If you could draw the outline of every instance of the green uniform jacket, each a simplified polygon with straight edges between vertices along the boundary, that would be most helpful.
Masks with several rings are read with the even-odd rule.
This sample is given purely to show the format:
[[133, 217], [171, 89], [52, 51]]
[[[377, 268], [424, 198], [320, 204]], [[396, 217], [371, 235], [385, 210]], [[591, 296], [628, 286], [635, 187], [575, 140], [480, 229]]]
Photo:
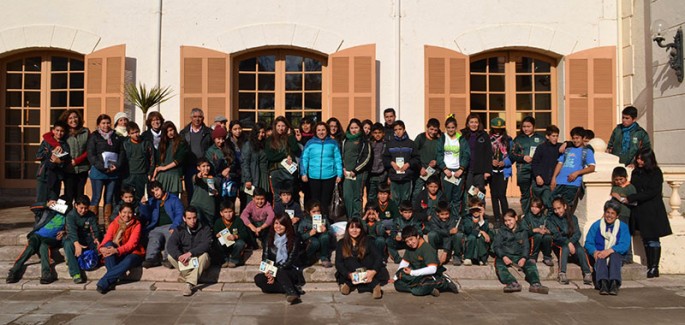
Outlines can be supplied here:
[[511, 156], [512, 161], [516, 163], [518, 177], [531, 175], [531, 164], [524, 161], [524, 156], [531, 156], [530, 153], [532, 147], [537, 147], [543, 144], [546, 140], [544, 137], [537, 133], [533, 133], [530, 137], [523, 134], [516, 137], [513, 141], [514, 145], [510, 156]]
[[[468, 168], [470, 160], [470, 147], [467, 139], [462, 136], [458, 131], [456, 135], [459, 139], [460, 151], [459, 155], [459, 159], [460, 169], [465, 170]], [[442, 172], [446, 167], [444, 160], [444, 156], [445, 152], [444, 147], [447, 135], [446, 133], [443, 133], [439, 139], [439, 142], [437, 148], [437, 166]]]
[[429, 166], [430, 161], [435, 160], [437, 161], [437, 150], [440, 145], [444, 145], [444, 139], [441, 143], [440, 138], [432, 140], [428, 140], [425, 132], [418, 135], [417, 136], [414, 141], [419, 154], [420, 159], [421, 167], [425, 168]]
[[74, 135], [69, 135], [66, 139], [66, 141], [69, 146], [69, 153], [72, 158], [72, 164], [66, 167], [66, 172], [71, 173], [80, 173], [89, 171], [90, 166], [89, 162], [87, 158], [87, 154], [83, 156], [86, 152], [87, 142], [91, 131], [87, 128], [83, 127]]
[[393, 238], [407, 226], [413, 226], [417, 229], [420, 236], [422, 236], [424, 232], [424, 227], [422, 223], [414, 216], [408, 220], [406, 220], [402, 217], [396, 218], [393, 222], [393, 228], [391, 231], [391, 238]]
[[547, 228], [547, 223], [548, 223], [547, 219], [548, 217], [542, 213], [538, 215], [534, 215], [530, 211], [524, 215], [521, 221], [520, 226], [528, 231], [528, 236], [534, 236], [533, 229], [538, 228], [544, 224]]
[[71, 241], [75, 242], [79, 242], [82, 244], [91, 244], [96, 240], [100, 241], [102, 239], [102, 235], [99, 230], [97, 217], [91, 212], [88, 210], [84, 216], [80, 216], [74, 207], [66, 216], [66, 238]]
[[295, 158], [300, 156], [301, 152], [299, 145], [294, 135], [290, 135], [287, 140], [287, 144], [286, 148], [280, 149], [275, 149], [271, 147], [271, 137], [267, 138], [265, 143], [264, 150], [269, 164], [269, 168], [273, 169], [277, 168], [281, 161], [285, 159], [290, 156], [294, 162]]
[[450, 218], [445, 221], [442, 220], [438, 217], [434, 217], [428, 222], [427, 229], [428, 232], [435, 232], [441, 237], [446, 237], [450, 236], [450, 230], [457, 226], [458, 219], [454, 216], [450, 216]]
[[613, 131], [607, 145], [607, 152], [615, 155], [619, 157], [619, 162], [627, 165], [632, 162], [639, 149], [644, 148], [651, 148], [649, 136], [646, 131], [636, 123], [636, 127], [631, 132], [630, 138], [632, 139], [627, 152], [623, 154], [621, 153], [622, 149], [623, 132], [622, 131], [622, 124], [618, 124]]
[[368, 225], [370, 224], [366, 221], [362, 221], [363, 225], [369, 237], [385, 237], [385, 234], [382, 228], [382, 224], [381, 221], [377, 221], [372, 225]]
[[[518, 225], [513, 231], [507, 227], [503, 227], [495, 234], [493, 242], [492, 248], [496, 256], [502, 258], [505, 256], [527, 257], [529, 253], [530, 247], [527, 230]], [[518, 261], [514, 261], [516, 264]]]
[[[297, 231], [299, 234], [301, 239], [304, 241], [308, 240], [311, 237], [309, 232], [313, 229], [313, 221], [311, 215], [306, 215], [298, 222]], [[322, 217], [322, 221], [326, 228], [326, 232], [330, 231], [329, 224], [326, 217]]]
[[[635, 186], [631, 184], [628, 184], [624, 187], [616, 186], [612, 186], [611, 191], [611, 193], [617, 193], [622, 197], [627, 197], [630, 195], [638, 193], [635, 187]], [[624, 204], [621, 204], [621, 210], [619, 214], [622, 217], [630, 217], [631, 211], [628, 205]]]
[[227, 228], [231, 231], [232, 234], [238, 234], [238, 239], [242, 239], [243, 241], [247, 241], [249, 237], [249, 233], [248, 233], [247, 229], [242, 220], [238, 215], [234, 215], [232, 223], [228, 225], [224, 224], [223, 218], [217, 218], [213, 226], [213, 232], [215, 239], [217, 234]]
[[571, 216], [574, 229], [573, 233], [569, 237], [568, 231], [569, 229], [567, 220], [559, 217], [555, 215], [548, 216], [548, 221], [547, 226], [551, 233], [553, 238], [554, 243], [559, 246], [564, 245], [568, 245], [568, 243], [574, 243], [578, 244], [581, 236], [581, 233], [577, 217], [575, 215]]
[[153, 166], [156, 165], [154, 148], [149, 140], [143, 140], [134, 144], [130, 138], [126, 138], [123, 145], [126, 156], [127, 175], [134, 174], [146, 174], [150, 175], [154, 170]]
[[416, 218], [419, 220], [427, 220], [429, 216], [433, 219], [437, 218], [437, 207], [440, 201], [447, 201], [447, 199], [444, 195], [442, 191], [438, 190], [436, 194], [436, 199], [434, 200], [431, 199], [427, 189], [424, 189], [418, 194], [413, 203], [414, 218]]
[[387, 205], [384, 209], [379, 205], [378, 210], [379, 216], [381, 220], [394, 220], [401, 217], [397, 203], [393, 200], [392, 199], [388, 199], [388, 201]]
[[254, 185], [268, 191], [270, 190], [268, 172], [268, 160], [266, 156], [265, 150], [255, 151], [250, 143], [246, 142], [243, 146], [241, 152], [241, 172], [242, 183], [250, 182]]
[[489, 226], [488, 220], [485, 216], [483, 219], [484, 222], [482, 226], [477, 223], [473, 222], [471, 215], [466, 215], [468, 216], [463, 217], [461, 222], [459, 224], [459, 232], [463, 233], [467, 236], [471, 235], [477, 237], [482, 229], [484, 231], [492, 238], [492, 232]]

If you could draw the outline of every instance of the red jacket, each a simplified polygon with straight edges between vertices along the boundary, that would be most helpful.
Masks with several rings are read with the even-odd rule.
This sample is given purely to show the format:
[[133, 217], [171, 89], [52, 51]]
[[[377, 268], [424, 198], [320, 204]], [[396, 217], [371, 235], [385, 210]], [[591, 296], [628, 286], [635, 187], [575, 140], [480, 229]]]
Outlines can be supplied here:
[[[127, 227], [121, 239], [118, 249], [118, 253], [120, 256], [132, 253], [136, 255], [143, 256], [145, 255], [145, 249], [141, 244], [141, 232], [142, 226], [137, 219], [133, 219], [131, 224]], [[104, 246], [105, 243], [112, 241], [119, 227], [119, 216], [117, 216], [110, 224], [104, 237], [98, 249]]]

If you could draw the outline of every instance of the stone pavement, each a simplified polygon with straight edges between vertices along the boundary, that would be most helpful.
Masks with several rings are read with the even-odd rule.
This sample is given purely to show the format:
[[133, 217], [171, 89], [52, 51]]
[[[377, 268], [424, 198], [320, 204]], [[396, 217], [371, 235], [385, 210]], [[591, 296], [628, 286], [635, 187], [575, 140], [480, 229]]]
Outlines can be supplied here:
[[238, 324], [443, 324], [469, 323], [474, 324], [648, 324], [682, 324], [685, 317], [685, 276], [667, 276], [647, 281], [642, 288], [623, 288], [617, 296], [601, 296], [593, 289], [551, 290], [549, 296], [527, 293], [505, 294], [498, 290], [468, 290], [459, 294], [444, 293], [439, 297], [415, 297], [390, 291], [380, 300], [372, 300], [369, 294], [353, 293], [346, 297], [336, 292], [323, 292], [311, 291], [304, 295], [302, 304], [290, 306], [286, 304], [283, 295], [268, 295], [256, 292], [199, 292], [191, 297], [183, 297], [176, 291], [134, 291], [118, 289], [103, 296], [94, 291], [70, 290], [0, 290], [0, 323], [19, 324]]

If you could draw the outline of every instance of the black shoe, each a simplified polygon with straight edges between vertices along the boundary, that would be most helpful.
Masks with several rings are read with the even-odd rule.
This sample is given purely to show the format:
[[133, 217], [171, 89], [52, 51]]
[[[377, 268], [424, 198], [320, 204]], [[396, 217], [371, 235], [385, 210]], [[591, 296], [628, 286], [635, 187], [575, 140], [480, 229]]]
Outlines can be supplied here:
[[142, 267], [147, 269], [149, 268], [156, 267], [161, 265], [161, 262], [158, 260], [154, 259], [150, 259], [142, 262]]
[[52, 283], [56, 281], [57, 279], [56, 275], [52, 274], [45, 274], [41, 276], [40, 281], [39, 279], [40, 284], [44, 284], [44, 285]]
[[301, 285], [296, 285], [294, 286], [296, 291], [299, 295], [304, 295], [306, 293], [303, 289]]
[[611, 280], [610, 283], [608, 291], [609, 296], [610, 295], [617, 295], [619, 290], [619, 285], [617, 280]]
[[609, 293], [608, 284], [608, 280], [599, 280], [599, 291], [600, 295], [608, 295]]
[[649, 268], [647, 274], [647, 278], [652, 278], [659, 277], [659, 264], [661, 252], [661, 247], [648, 247], [647, 250], [648, 257], [652, 257], [648, 259], [648, 266]]
[[459, 293], [460, 289], [461, 286], [455, 281], [445, 273], [443, 273], [443, 276], [448, 285], [448, 289], [454, 293]]
[[10, 284], [13, 283], [17, 283], [20, 279], [20, 277], [14, 272], [10, 271], [7, 276], [6, 279], [6, 283]]
[[106, 294], [108, 290], [101, 287], [102, 286], [97, 286], [96, 289], [97, 292], [104, 295], [105, 294]]
[[291, 294], [293, 295], [287, 295], [286, 297], [286, 301], [290, 304], [297, 304], [301, 303], [301, 300], [299, 296], [295, 294]]

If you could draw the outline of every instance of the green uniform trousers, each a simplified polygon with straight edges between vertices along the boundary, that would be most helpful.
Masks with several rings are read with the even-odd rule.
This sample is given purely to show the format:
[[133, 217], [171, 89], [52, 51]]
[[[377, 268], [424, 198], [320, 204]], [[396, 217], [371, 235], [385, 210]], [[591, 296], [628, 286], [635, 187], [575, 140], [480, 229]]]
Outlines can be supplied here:
[[[502, 257], [497, 257], [495, 260], [495, 268], [499, 279], [502, 284], [510, 284], [518, 281], [509, 271], [507, 266], [504, 262]], [[522, 269], [525, 275], [525, 279], [528, 283], [533, 284], [540, 282], [537, 268], [535, 263], [531, 262], [526, 258], [526, 261]], [[513, 256], [508, 256], [511, 260], [513, 264], [517, 264], [520, 259], [525, 257], [521, 256], [511, 255]]]
[[530, 245], [531, 249], [529, 258], [537, 261], [538, 254], [541, 250], [544, 258], [551, 258], [552, 236], [548, 234], [543, 235], [538, 233], [534, 233], [533, 236], [529, 237], [530, 241]]
[[408, 181], [400, 182], [391, 181], [391, 196], [394, 201], [399, 205], [401, 202], [410, 200], [412, 192], [412, 181]]
[[[64, 239], [63, 243], [64, 251], [69, 273], [71, 277], [81, 274], [81, 270], [78, 263], [78, 259], [75, 255], [74, 241], [68, 239]], [[98, 249], [94, 243], [92, 244], [86, 244], [82, 251], [89, 250], [93, 250]]]
[[9, 272], [15, 273], [20, 272], [24, 265], [32, 255], [38, 254], [40, 255], [41, 267], [41, 276], [45, 277], [51, 274], [50, 261], [50, 248], [59, 246], [61, 242], [55, 239], [41, 236], [34, 233], [28, 237], [28, 242], [24, 250], [17, 259]]
[[343, 182], [343, 196], [345, 204], [347, 216], [348, 220], [349, 220], [355, 217], [357, 218], [361, 218], [363, 188], [366, 181], [367, 172], [363, 172], [356, 175], [356, 179], [345, 179]]
[[409, 292], [416, 296], [423, 296], [431, 294], [434, 288], [442, 292], [449, 290], [449, 283], [441, 274], [418, 276], [413, 276], [405, 274], [401, 269], [397, 274], [398, 278], [394, 283], [395, 289], [399, 292]]

